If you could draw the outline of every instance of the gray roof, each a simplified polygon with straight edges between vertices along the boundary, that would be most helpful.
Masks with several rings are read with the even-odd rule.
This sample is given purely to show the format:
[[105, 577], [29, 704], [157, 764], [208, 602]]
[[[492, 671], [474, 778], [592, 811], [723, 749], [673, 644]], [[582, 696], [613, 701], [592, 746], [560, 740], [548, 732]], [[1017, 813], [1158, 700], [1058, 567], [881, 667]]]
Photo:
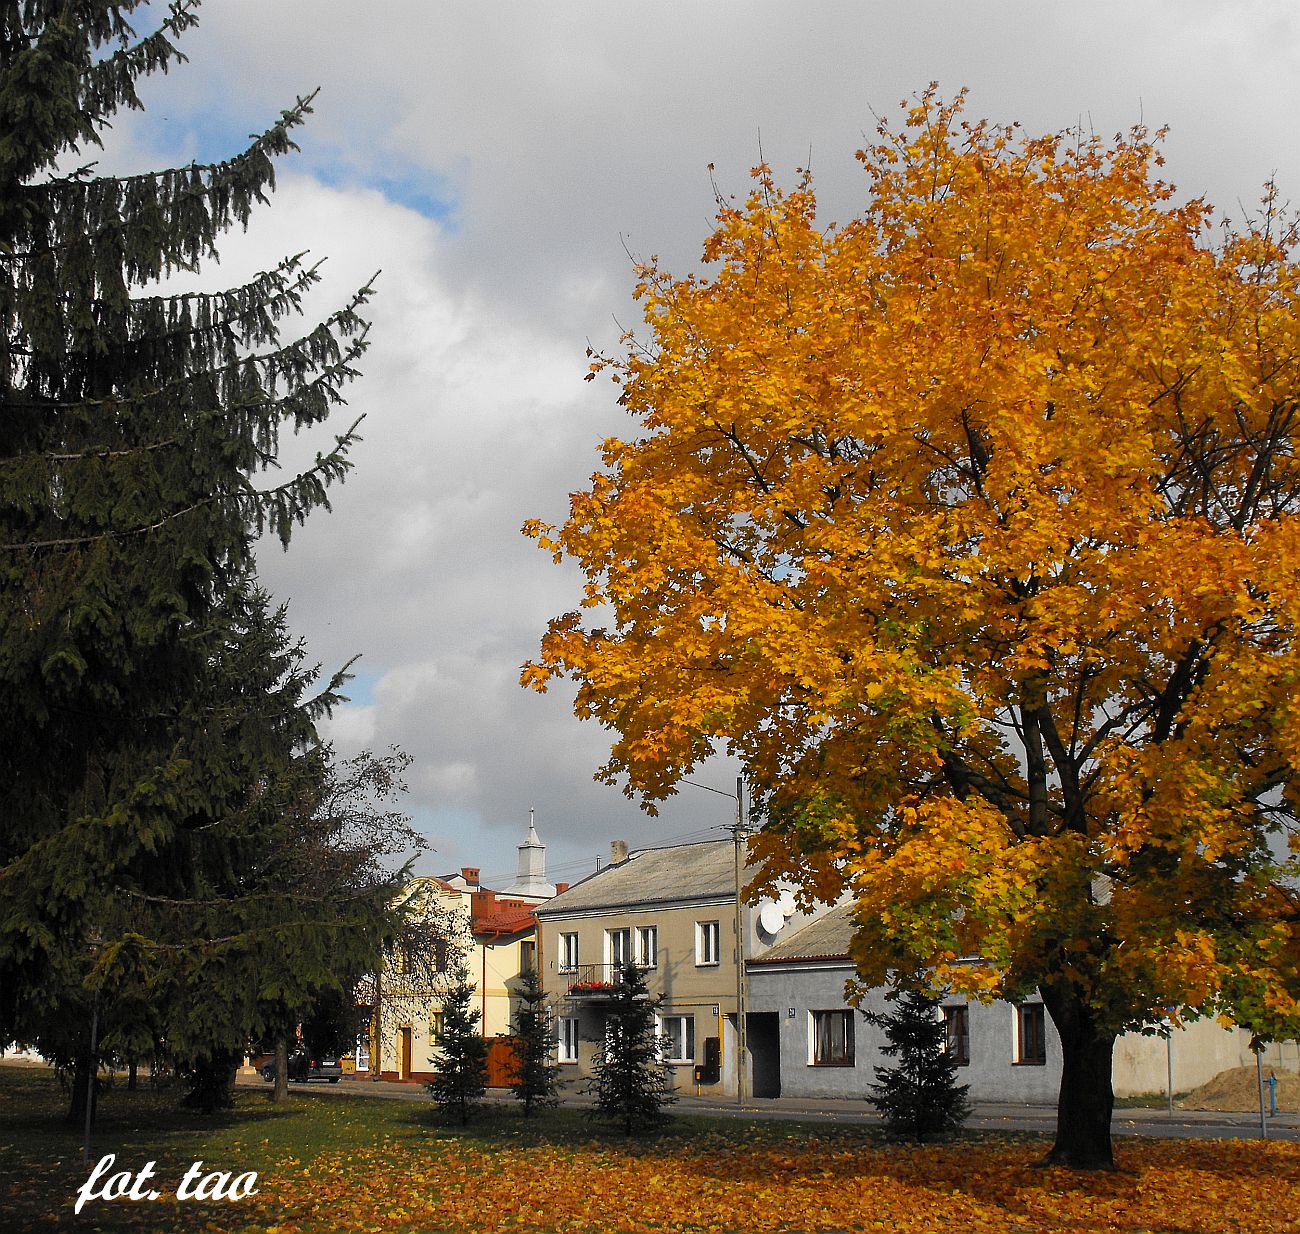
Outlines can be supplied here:
[[749, 963], [777, 963], [785, 961], [831, 959], [841, 960], [848, 956], [850, 940], [854, 932], [853, 912], [855, 905], [850, 901], [832, 908], [805, 925], [787, 939], [782, 940]]
[[538, 917], [563, 915], [568, 912], [624, 908], [735, 895], [734, 841], [726, 839], [664, 848], [635, 850], [623, 863], [603, 868], [536, 909]]

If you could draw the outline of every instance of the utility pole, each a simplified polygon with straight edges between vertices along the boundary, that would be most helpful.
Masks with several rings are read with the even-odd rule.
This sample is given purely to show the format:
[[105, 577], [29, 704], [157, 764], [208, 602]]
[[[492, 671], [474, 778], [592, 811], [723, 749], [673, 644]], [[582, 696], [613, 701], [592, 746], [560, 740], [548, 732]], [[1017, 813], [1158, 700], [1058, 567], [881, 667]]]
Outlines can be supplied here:
[[735, 937], [736, 993], [736, 1051], [737, 1101], [738, 1107], [743, 1107], [745, 1098], [747, 1055], [746, 990], [744, 920], [742, 897], [743, 878], [742, 873], [744, 863], [742, 857], [745, 837], [743, 779], [738, 775], [734, 794], [695, 782], [683, 780], [678, 782], [732, 799], [736, 804], [735, 819], [731, 828], [735, 847], [734, 864], [734, 883], [735, 911], [733, 928]]
[[736, 994], [738, 1039], [737, 1056], [737, 1105], [743, 1108], [747, 1061], [747, 1027], [744, 919], [741, 893], [742, 889], [742, 849], [744, 840], [743, 783], [741, 776], [736, 779], [736, 816], [733, 832], [735, 852], [735, 927], [736, 949]]

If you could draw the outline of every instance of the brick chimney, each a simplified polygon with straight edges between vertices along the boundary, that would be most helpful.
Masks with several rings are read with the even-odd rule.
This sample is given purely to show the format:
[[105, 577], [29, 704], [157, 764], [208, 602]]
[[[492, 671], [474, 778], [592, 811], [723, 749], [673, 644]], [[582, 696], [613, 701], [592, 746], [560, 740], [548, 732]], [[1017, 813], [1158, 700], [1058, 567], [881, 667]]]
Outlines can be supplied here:
[[566, 882], [556, 883], [556, 894], [558, 895], [563, 893], [569, 889], [570, 884]]
[[474, 867], [462, 867], [460, 872], [462, 877], [467, 884], [475, 887], [479, 886], [480, 868]]
[[611, 865], [620, 865], [628, 860], [629, 850], [627, 841], [622, 839], [611, 841]]

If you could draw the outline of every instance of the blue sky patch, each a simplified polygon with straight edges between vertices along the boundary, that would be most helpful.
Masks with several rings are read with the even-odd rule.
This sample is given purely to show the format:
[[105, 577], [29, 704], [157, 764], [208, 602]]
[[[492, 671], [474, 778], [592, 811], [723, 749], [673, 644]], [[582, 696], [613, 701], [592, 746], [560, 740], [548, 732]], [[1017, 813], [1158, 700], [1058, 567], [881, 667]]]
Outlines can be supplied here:
[[373, 704], [373, 692], [382, 675], [377, 672], [369, 672], [353, 666], [351, 679], [344, 684], [342, 692], [348, 699], [350, 705], [365, 706]]

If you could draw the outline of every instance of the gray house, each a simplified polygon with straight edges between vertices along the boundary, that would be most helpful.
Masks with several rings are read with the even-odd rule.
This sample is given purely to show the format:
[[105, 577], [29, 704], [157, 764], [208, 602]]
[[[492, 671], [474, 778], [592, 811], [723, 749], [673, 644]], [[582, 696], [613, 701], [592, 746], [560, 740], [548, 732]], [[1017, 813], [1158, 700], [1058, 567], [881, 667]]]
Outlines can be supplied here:
[[[747, 1031], [754, 1096], [865, 1097], [875, 1079], [874, 1068], [891, 1062], [880, 1050], [885, 1035], [845, 1001], [845, 983], [856, 974], [848, 950], [853, 929], [851, 904], [831, 908], [748, 962]], [[1059, 1086], [1061, 1061], [1059, 1038], [1041, 1002], [1035, 997], [1018, 1006], [1000, 1000], [988, 1005], [954, 996], [943, 1003], [949, 1049], [962, 1065], [961, 1082], [969, 1084], [972, 1100], [1054, 1103]], [[883, 990], [872, 990], [861, 1005], [876, 1013], [888, 1009]]]

